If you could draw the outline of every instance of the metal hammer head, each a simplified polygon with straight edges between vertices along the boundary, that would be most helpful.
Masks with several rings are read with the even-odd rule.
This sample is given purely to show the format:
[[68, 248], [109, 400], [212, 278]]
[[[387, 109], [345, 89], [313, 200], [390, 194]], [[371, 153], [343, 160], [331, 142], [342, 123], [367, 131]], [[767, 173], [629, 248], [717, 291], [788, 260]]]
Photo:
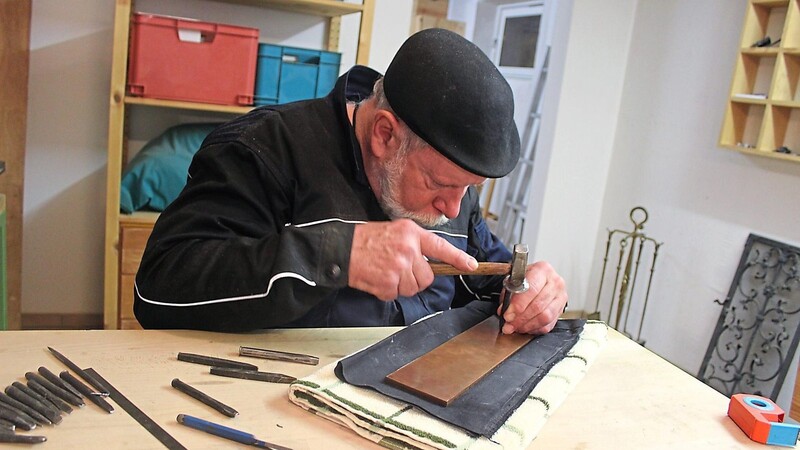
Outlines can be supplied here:
[[515, 287], [519, 287], [523, 285], [525, 281], [526, 268], [528, 263], [528, 248], [527, 244], [514, 244], [513, 253], [511, 264], [511, 270], [509, 278], [509, 284]]

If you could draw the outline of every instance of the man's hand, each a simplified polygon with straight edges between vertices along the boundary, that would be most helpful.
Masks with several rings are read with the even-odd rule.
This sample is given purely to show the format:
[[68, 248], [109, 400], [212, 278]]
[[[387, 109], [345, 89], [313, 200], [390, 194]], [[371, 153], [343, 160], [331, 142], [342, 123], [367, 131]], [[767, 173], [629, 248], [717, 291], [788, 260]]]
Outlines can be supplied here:
[[420, 227], [408, 218], [388, 222], [372, 222], [356, 225], [351, 250], [348, 285], [353, 288], [368, 292], [385, 301], [393, 300], [400, 296], [411, 296], [427, 288], [435, 279], [425, 256], [451, 265], [461, 270], [470, 271], [478, 267], [476, 260], [437, 235]]
[[[565, 283], [549, 263], [541, 261], [527, 266], [526, 277], [530, 286], [528, 291], [512, 296], [509, 307], [504, 315], [505, 323], [502, 330], [504, 334], [510, 334], [515, 332], [530, 334], [545, 334], [552, 330], [563, 311], [568, 299]], [[502, 306], [498, 307], [498, 315]]]

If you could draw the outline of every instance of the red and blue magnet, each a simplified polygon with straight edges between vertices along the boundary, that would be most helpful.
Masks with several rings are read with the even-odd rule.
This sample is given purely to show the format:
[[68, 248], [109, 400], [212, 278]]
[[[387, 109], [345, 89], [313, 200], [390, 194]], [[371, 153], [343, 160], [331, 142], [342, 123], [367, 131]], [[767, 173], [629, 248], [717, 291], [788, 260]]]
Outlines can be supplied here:
[[787, 446], [795, 446], [800, 434], [800, 425], [783, 423], [785, 412], [770, 399], [752, 394], [734, 394], [731, 398], [728, 411], [728, 415], [750, 439], [765, 444]]

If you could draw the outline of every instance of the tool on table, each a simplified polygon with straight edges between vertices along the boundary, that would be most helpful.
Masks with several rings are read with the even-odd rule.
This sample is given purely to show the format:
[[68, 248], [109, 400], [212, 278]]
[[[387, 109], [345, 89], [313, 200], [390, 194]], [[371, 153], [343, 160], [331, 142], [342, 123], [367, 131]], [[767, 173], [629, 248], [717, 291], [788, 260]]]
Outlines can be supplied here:
[[[37, 383], [65, 401], [77, 407], [83, 407], [85, 404], [80, 397], [65, 389], [61, 383], [57, 384], [38, 374], [33, 372], [27, 372], [25, 376], [29, 383]], [[57, 377], [56, 378], [59, 382], [64, 381]]]
[[172, 387], [192, 397], [213, 408], [219, 412], [229, 417], [234, 417], [239, 414], [237, 410], [213, 398], [199, 390], [185, 383], [176, 377], [171, 383]]
[[184, 414], [180, 414], [176, 418], [177, 422], [185, 426], [209, 433], [220, 437], [251, 446], [276, 450], [291, 450], [290, 448], [274, 444], [257, 439], [253, 434], [248, 433], [231, 428], [211, 422], [192, 416]]
[[90, 368], [85, 371], [100, 381], [108, 388], [109, 397], [126, 412], [169, 450], [186, 450], [186, 448], [137, 407], [111, 384], [93, 369]]
[[[113, 413], [114, 409], [112, 405], [111, 405], [100, 396], [94, 395], [91, 389], [67, 371], [64, 371], [59, 374], [60, 377], [71, 385], [99, 407], [109, 413]], [[107, 392], [109, 391], [103, 389]]]
[[37, 393], [60, 410], [69, 414], [73, 411], [69, 404], [35, 380], [31, 379], [32, 380], [28, 380], [28, 387]]
[[14, 423], [10, 421], [0, 418], [0, 430], [9, 431], [14, 431], [16, 427]]
[[53, 384], [60, 387], [69, 392], [79, 399], [81, 404], [78, 406], [83, 406], [83, 400], [82, 402], [83, 395], [68, 383], [56, 375], [45, 367], [41, 366], [38, 369], [39, 374], [44, 378], [49, 381]]
[[[46, 397], [41, 393], [22, 383], [17, 381], [16, 381], [11, 384], [13, 385], [6, 388], [8, 390], [12, 387], [19, 389], [23, 393], [28, 396], [36, 400], [41, 403], [47, 407], [55, 413], [61, 415], [62, 410], [56, 404]], [[67, 404], [70, 411], [72, 410]], [[48, 392], [51, 397], [53, 395]]]
[[301, 363], [301, 364], [316, 365], [319, 363], [319, 358], [315, 356], [302, 354], [250, 347], [244, 346], [240, 346], [239, 353], [240, 356], [244, 356], [260, 358], [270, 360]]
[[84, 395], [95, 395], [108, 396], [108, 392], [102, 384], [95, 380], [83, 370], [61, 353], [51, 347], [48, 347], [49, 351], [55, 355], [57, 359], [63, 363], [97, 390], [97, 393], [84, 393]]
[[278, 373], [254, 371], [255, 370], [246, 370], [218, 367], [211, 367], [210, 374], [228, 377], [251, 380], [278, 383], [291, 383], [297, 380], [294, 377]]
[[38, 399], [29, 395], [26, 391], [24, 391], [15, 385], [5, 387], [5, 393], [16, 400], [38, 412], [44, 416], [53, 424], [60, 424], [62, 420], [60, 413], [58, 410], [42, 402]]
[[435, 276], [448, 275], [508, 275], [512, 267], [510, 263], [494, 262], [478, 262], [478, 268], [473, 271], [462, 271], [448, 264], [439, 262], [428, 262]]
[[529, 288], [529, 284], [526, 278], [526, 274], [528, 258], [528, 248], [527, 244], [515, 244], [511, 264], [511, 272], [503, 281], [504, 292], [501, 298], [500, 327], [500, 331], [502, 334], [502, 329], [505, 323], [503, 316], [509, 307], [511, 299], [514, 295], [526, 292]]
[[4, 407], [3, 404], [0, 404], [0, 419], [10, 422], [21, 429], [29, 431], [37, 427], [35, 420], [26, 414], [17, 411], [13, 409]]
[[196, 354], [179, 352], [177, 358], [177, 360], [216, 367], [234, 368], [235, 369], [258, 371], [258, 367], [254, 365], [247, 363], [231, 360]]
[[749, 438], [757, 442], [773, 445], [795, 446], [800, 434], [800, 425], [784, 423], [784, 411], [769, 398], [748, 394], [734, 394], [729, 402], [728, 414], [731, 418]]
[[34, 409], [3, 393], [0, 393], [0, 401], [4, 404], [7, 409], [11, 409], [25, 414], [34, 419], [38, 423], [44, 425], [52, 425], [52, 422], [46, 417]]
[[45, 436], [20, 435], [12, 432], [0, 432], [0, 443], [21, 443], [32, 444], [45, 442], [47, 440]]

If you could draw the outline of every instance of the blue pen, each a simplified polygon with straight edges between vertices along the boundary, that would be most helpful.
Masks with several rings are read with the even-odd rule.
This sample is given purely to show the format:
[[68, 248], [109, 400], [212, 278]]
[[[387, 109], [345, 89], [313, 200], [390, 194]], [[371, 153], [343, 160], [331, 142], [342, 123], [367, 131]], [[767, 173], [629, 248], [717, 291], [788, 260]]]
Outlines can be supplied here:
[[292, 450], [289, 448], [270, 443], [257, 439], [254, 435], [188, 415], [184, 414], [179, 414], [176, 419], [178, 423], [199, 430], [227, 439], [256, 447], [277, 450]]

